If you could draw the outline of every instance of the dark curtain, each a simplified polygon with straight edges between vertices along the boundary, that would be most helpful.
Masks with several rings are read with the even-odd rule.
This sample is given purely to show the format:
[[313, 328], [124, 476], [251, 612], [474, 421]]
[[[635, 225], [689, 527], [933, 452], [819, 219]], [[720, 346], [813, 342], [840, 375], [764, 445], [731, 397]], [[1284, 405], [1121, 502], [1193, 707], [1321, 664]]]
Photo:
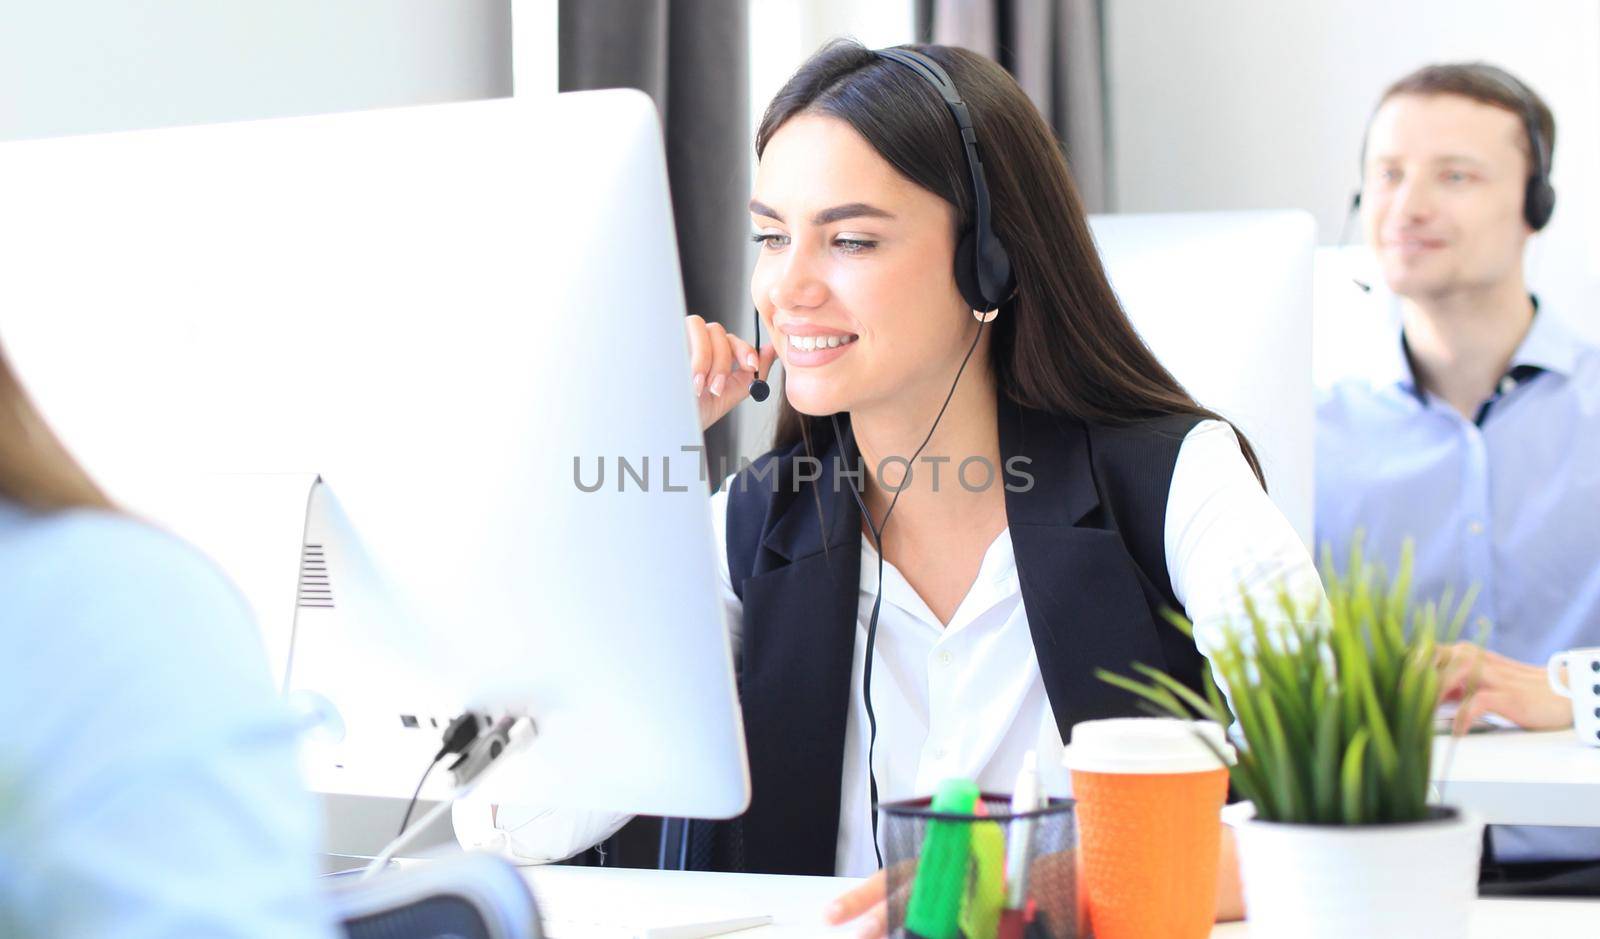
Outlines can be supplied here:
[[1014, 75], [1061, 141], [1075, 181], [1089, 213], [1111, 210], [1108, 168], [1103, 21], [1103, 0], [916, 0], [916, 28], [919, 41], [966, 47], [993, 58]]
[[[750, 150], [753, 136], [749, 125], [748, 0], [561, 0], [559, 7], [559, 91], [627, 87], [649, 93], [661, 115], [687, 309], [748, 338], [750, 314], [746, 276]], [[709, 466], [735, 465], [735, 420], [725, 418], [706, 433]]]
[[[558, 10], [560, 92], [625, 87], [643, 90], [654, 100], [661, 117], [687, 309], [748, 338], [750, 312], [746, 274], [750, 152], [747, 0], [561, 0]], [[575, 864], [653, 868], [659, 861], [660, 820], [641, 817], [600, 848], [587, 851], [572, 860]], [[718, 421], [706, 434], [707, 457], [712, 468], [736, 463], [735, 420]]]

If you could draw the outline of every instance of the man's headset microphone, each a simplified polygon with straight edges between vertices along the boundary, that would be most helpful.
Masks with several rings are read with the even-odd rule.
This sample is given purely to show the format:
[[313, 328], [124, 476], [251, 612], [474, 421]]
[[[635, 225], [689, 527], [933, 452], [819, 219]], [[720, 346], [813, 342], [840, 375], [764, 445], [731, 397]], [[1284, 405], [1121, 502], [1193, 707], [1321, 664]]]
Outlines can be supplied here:
[[[930, 57], [909, 49], [893, 48], [874, 51], [879, 58], [902, 66], [935, 88], [952, 116], [962, 141], [971, 185], [973, 223], [962, 232], [954, 256], [954, 275], [961, 296], [973, 311], [979, 327], [929, 432], [907, 463], [908, 470], [928, 444], [953, 395], [966, 366], [981, 339], [984, 325], [996, 317], [1001, 306], [1015, 296], [1016, 283], [1009, 255], [991, 226], [990, 196], [969, 110], [946, 71]], [[870, 789], [874, 849], [880, 868], [883, 862], [876, 838], [878, 791], [873, 765], [877, 726], [871, 695], [873, 657], [882, 597], [883, 565], [882, 533], [905, 486], [897, 488], [881, 522], [874, 522], [853, 476], [849, 476], [852, 494], [869, 529], [878, 558], [878, 588], [870, 615], [866, 638], [862, 693], [869, 726], [868, 773]], [[749, 388], [750, 397], [759, 402], [767, 400], [771, 390], [758, 371]], [[755, 348], [761, 348], [759, 310], [755, 314]], [[844, 440], [837, 414], [831, 416], [836, 440]]]
[[[1550, 149], [1540, 128], [1534, 94], [1528, 87], [1509, 73], [1492, 65], [1478, 64], [1470, 67], [1476, 74], [1502, 87], [1518, 102], [1518, 115], [1522, 119], [1529, 144], [1532, 167], [1524, 192], [1523, 217], [1533, 232], [1541, 231], [1550, 221], [1555, 205], [1556, 193], [1550, 181], [1551, 163]], [[1363, 190], [1359, 189], [1352, 195], [1337, 244], [1341, 247], [1345, 245], [1351, 223], [1360, 210]], [[1360, 170], [1364, 188], [1367, 137], [1364, 133], [1360, 157]], [[1371, 292], [1372, 284], [1353, 277], [1352, 282], [1364, 292]]]

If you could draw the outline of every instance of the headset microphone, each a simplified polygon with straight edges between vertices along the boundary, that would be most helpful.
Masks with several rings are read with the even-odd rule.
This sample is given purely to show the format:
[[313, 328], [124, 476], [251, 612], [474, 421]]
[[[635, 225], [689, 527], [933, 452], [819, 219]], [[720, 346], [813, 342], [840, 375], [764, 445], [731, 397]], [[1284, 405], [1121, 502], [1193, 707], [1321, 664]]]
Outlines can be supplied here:
[[[1352, 197], [1339, 236], [1336, 246], [1342, 249], [1345, 245], [1350, 224], [1359, 211], [1361, 203], [1361, 194], [1358, 190]], [[1372, 292], [1372, 285], [1356, 277], [1350, 278], [1356, 287], [1367, 293]]]
[[759, 365], [761, 344], [760, 337], [760, 323], [759, 310], [755, 308], [754, 321], [755, 327], [754, 331], [755, 347], [757, 351], [757, 362], [756, 377], [749, 386], [749, 396], [757, 402], [763, 402], [769, 397], [770, 388], [767, 382], [760, 377]]

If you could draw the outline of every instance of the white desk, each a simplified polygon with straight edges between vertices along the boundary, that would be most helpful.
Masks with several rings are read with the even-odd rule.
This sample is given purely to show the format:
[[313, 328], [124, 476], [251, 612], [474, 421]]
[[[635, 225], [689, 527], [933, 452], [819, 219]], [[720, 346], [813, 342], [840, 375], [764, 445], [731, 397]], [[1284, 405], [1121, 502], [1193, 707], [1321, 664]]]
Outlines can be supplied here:
[[[1600, 827], [1600, 748], [1583, 745], [1569, 729], [1547, 732], [1497, 731], [1470, 735], [1454, 740], [1443, 736], [1435, 741], [1434, 766], [1435, 783], [1445, 803], [1470, 809], [1490, 824], [1505, 824]], [[1452, 742], [1456, 745], [1453, 761], [1449, 753]]]
[[828, 902], [860, 881], [848, 878], [812, 877], [542, 866], [522, 869], [534, 892], [550, 939], [631, 939], [640, 929], [755, 915], [772, 915], [773, 924], [729, 935], [737, 939], [791, 939], [816, 936], [854, 936], [856, 929], [848, 925], [829, 929], [821, 915]]
[[[839, 878], [617, 870], [590, 868], [537, 867], [524, 870], [536, 895], [552, 939], [630, 939], [640, 928], [761, 914], [772, 915], [773, 924], [733, 934], [733, 939], [798, 939], [802, 937], [855, 935], [852, 926], [828, 928], [821, 916], [827, 903], [859, 880]], [[1540, 899], [1478, 899], [1473, 912], [1471, 939], [1502, 939], [1532, 935], [1589, 937], [1600, 931], [1600, 901]], [[1246, 923], [1218, 925], [1212, 939], [1251, 939]]]
[[[1569, 936], [1594, 936], [1600, 929], [1600, 901], [1556, 899], [1480, 899], [1475, 901], [1470, 923], [1470, 939], [1520, 939], [1532, 936], [1544, 936], [1550, 939], [1564, 939]], [[1247, 923], [1230, 923], [1217, 926], [1212, 933], [1212, 939], [1264, 939], [1251, 936]]]

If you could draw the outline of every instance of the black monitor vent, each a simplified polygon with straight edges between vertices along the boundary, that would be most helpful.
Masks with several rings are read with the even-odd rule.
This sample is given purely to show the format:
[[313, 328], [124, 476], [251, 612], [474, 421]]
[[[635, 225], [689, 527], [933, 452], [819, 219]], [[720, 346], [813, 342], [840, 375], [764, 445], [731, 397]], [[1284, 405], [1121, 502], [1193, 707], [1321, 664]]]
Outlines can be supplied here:
[[332, 609], [334, 605], [333, 595], [322, 544], [307, 544], [303, 546], [298, 587], [297, 607], [302, 608], [317, 608]]

